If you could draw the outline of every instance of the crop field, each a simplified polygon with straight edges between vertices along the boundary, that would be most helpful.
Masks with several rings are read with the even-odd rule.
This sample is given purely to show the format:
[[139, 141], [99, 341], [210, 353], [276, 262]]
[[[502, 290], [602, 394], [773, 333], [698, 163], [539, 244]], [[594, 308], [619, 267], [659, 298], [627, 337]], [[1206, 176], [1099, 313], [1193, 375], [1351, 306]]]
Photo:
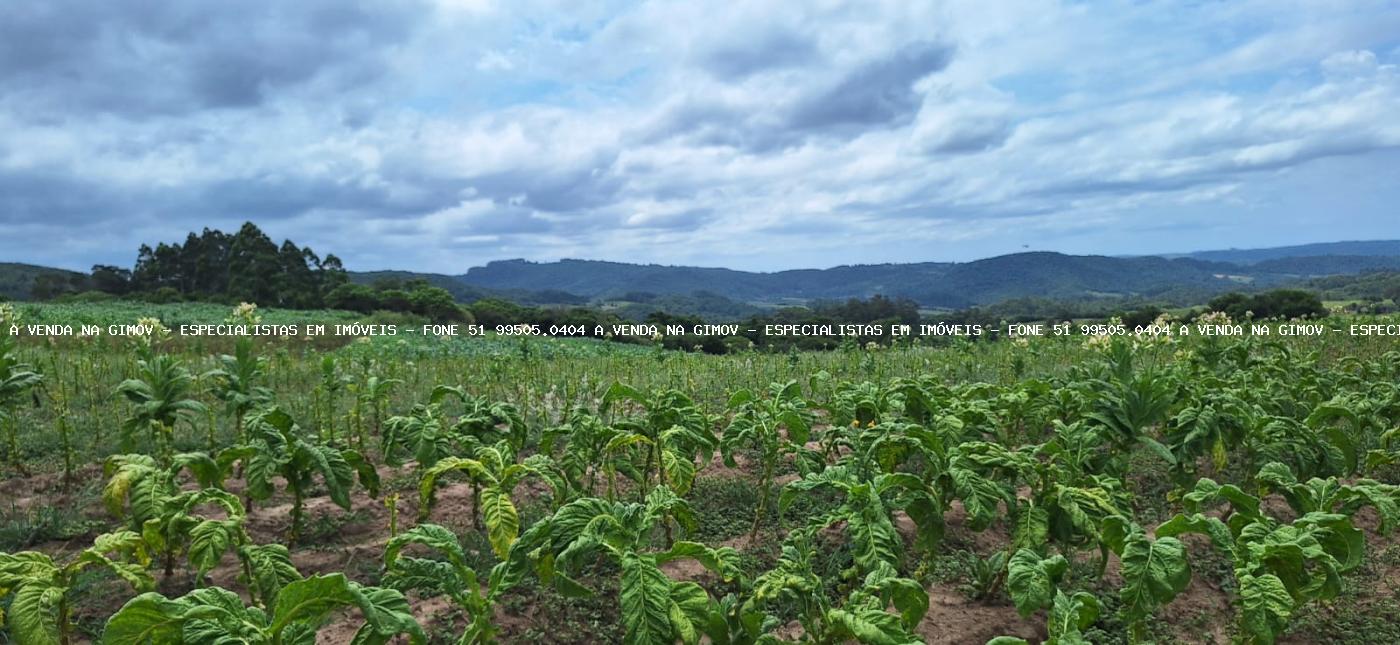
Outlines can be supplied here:
[[1400, 346], [1394, 337], [1061, 337], [885, 347], [850, 344], [837, 351], [710, 355], [585, 339], [439, 338], [407, 334], [366, 338], [121, 336], [44, 338], [9, 334], [10, 324], [159, 324], [356, 322], [355, 313], [99, 304], [6, 307], [0, 325], [0, 643], [851, 643], [1397, 643], [1400, 630]]

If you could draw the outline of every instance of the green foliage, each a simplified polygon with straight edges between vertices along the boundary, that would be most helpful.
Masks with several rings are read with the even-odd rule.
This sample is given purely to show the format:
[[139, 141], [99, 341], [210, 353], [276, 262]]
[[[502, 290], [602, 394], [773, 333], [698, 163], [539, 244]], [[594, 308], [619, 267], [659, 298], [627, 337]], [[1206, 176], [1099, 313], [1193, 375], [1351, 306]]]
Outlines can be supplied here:
[[331, 500], [346, 511], [351, 508], [350, 491], [357, 481], [373, 497], [378, 497], [379, 481], [377, 471], [357, 451], [337, 448], [308, 439], [289, 414], [277, 406], [258, 411], [248, 419], [248, 444], [232, 450], [228, 457], [221, 456], [221, 461], [238, 460], [244, 462], [247, 490], [252, 499], [266, 500], [273, 494], [276, 477], [280, 476], [293, 497], [292, 520], [288, 539], [294, 542], [301, 528], [304, 498], [317, 478], [323, 483]]
[[22, 464], [20, 459], [17, 429], [16, 408], [22, 396], [43, 382], [43, 378], [31, 365], [21, 362], [16, 352], [16, 341], [6, 328], [0, 331], [0, 423], [6, 430], [6, 459], [12, 464]]
[[122, 425], [122, 451], [132, 451], [137, 434], [143, 430], [149, 431], [163, 458], [168, 458], [176, 423], [181, 420], [191, 421], [206, 412], [205, 405], [192, 398], [194, 377], [173, 355], [148, 352], [145, 358], [137, 361], [139, 378], [124, 380], [115, 390], [133, 405], [132, 413]]
[[[1183, 500], [1191, 515], [1179, 514], [1155, 530], [1159, 537], [1196, 533], [1208, 536], [1217, 549], [1230, 557], [1239, 590], [1239, 628], [1253, 642], [1272, 643], [1304, 603], [1334, 598], [1341, 591], [1341, 575], [1360, 565], [1366, 543], [1360, 531], [1353, 526], [1347, 513], [1309, 510], [1289, 524], [1263, 513], [1258, 500], [1235, 487], [1204, 479]], [[1315, 485], [1297, 484], [1285, 466], [1270, 463], [1259, 475], [1267, 486], [1282, 487], [1301, 508], [1320, 503], [1337, 505], [1334, 510], [1352, 512], [1367, 499], [1362, 493], [1342, 492], [1336, 483], [1317, 480]], [[1222, 519], [1201, 512], [1226, 504], [1231, 511]]]
[[88, 568], [99, 568], [110, 572], [140, 592], [151, 589], [154, 583], [144, 569], [148, 560], [141, 536], [135, 532], [123, 531], [98, 536], [92, 545], [64, 564], [55, 563], [51, 557], [42, 553], [29, 551], [12, 554], [0, 553], [0, 599], [11, 596], [9, 613], [0, 612], [0, 627], [7, 627], [18, 645], [56, 645], [69, 642], [72, 629], [70, 592], [79, 574]]
[[[386, 544], [384, 558], [386, 574], [385, 582], [388, 586], [402, 591], [415, 590], [429, 596], [445, 595], [467, 614], [469, 624], [458, 642], [462, 645], [483, 645], [496, 642], [497, 627], [493, 624], [494, 608], [503, 593], [519, 583], [526, 570], [523, 556], [509, 558], [492, 568], [484, 591], [479, 583], [477, 573], [468, 565], [466, 554], [453, 532], [439, 525], [421, 524], [393, 538]], [[440, 553], [445, 559], [440, 560], [403, 556], [403, 550], [412, 544]]]
[[357, 608], [364, 622], [351, 641], [358, 645], [384, 644], [400, 634], [407, 635], [411, 643], [426, 643], [426, 636], [411, 614], [406, 599], [396, 590], [363, 586], [338, 573], [298, 580], [284, 586], [269, 609], [246, 607], [236, 594], [220, 588], [200, 589], [173, 600], [156, 593], [145, 593], [131, 600], [108, 620], [102, 639], [103, 645], [128, 645], [231, 642], [272, 645], [314, 642], [316, 633], [334, 613], [344, 608]]
[[474, 486], [473, 518], [478, 512], [483, 516], [490, 541], [497, 556], [504, 558], [518, 535], [520, 526], [519, 514], [511, 497], [514, 487], [526, 477], [534, 477], [549, 483], [553, 482], [548, 472], [554, 466], [548, 456], [535, 455], [520, 463], [516, 462], [514, 452], [505, 440], [491, 446], [483, 446], [476, 449], [473, 458], [449, 457], [438, 462], [423, 473], [420, 484], [420, 521], [428, 518], [434, 505], [436, 489], [442, 477], [450, 473], [464, 473]]
[[534, 562], [538, 575], [566, 594], [588, 594], [588, 589], [567, 574], [581, 570], [584, 564], [602, 556], [620, 566], [621, 575], [620, 605], [628, 643], [696, 643], [714, 611], [714, 601], [696, 583], [671, 581], [659, 567], [666, 562], [681, 558], [692, 559], [727, 580], [738, 578], [737, 552], [730, 547], [713, 548], [694, 542], [678, 541], [662, 552], [648, 549], [650, 533], [665, 517], [690, 517], [687, 504], [664, 486], [653, 488], [644, 504], [610, 502], [595, 498], [578, 499], [562, 506], [555, 514], [530, 527], [511, 551], [512, 560], [520, 553]]
[[805, 447], [810, 436], [813, 419], [796, 380], [781, 384], [776, 383], [769, 386], [769, 399], [760, 399], [749, 390], [741, 390], [732, 394], [727, 405], [733, 416], [718, 443], [727, 466], [736, 467], [735, 452], [743, 448], [751, 449], [759, 455], [759, 498], [750, 532], [750, 540], [755, 539], [762, 519], [768, 507], [775, 470], [784, 456], [792, 454], [803, 474], [816, 470], [822, 461], [819, 453]]

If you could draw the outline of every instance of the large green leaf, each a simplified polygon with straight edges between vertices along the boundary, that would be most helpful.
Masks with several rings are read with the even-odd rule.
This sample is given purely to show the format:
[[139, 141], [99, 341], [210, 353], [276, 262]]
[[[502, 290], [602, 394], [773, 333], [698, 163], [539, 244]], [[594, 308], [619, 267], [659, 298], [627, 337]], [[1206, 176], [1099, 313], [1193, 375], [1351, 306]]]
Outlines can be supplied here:
[[1097, 599], [1091, 594], [1084, 592], [1078, 592], [1071, 595], [1056, 591], [1047, 621], [1049, 636], [1045, 645], [1092, 645], [1081, 632], [1094, 623], [1099, 614], [1100, 608]]
[[829, 622], [842, 633], [859, 642], [868, 645], [913, 645], [923, 642], [918, 638], [910, 634], [905, 630], [900, 617], [877, 608], [856, 608], [850, 609], [834, 609], [828, 612], [826, 617]]
[[654, 563], [649, 557], [627, 552], [621, 557], [621, 584], [619, 595], [625, 632], [624, 642], [630, 645], [669, 645], [674, 641], [670, 615], [672, 582]]
[[420, 505], [419, 517], [420, 521], [426, 519], [435, 503], [435, 492], [440, 478], [451, 472], [464, 472], [471, 480], [488, 485], [496, 484], [496, 479], [481, 461], [475, 459], [456, 457], [448, 457], [439, 461], [423, 473], [419, 483]]
[[519, 534], [519, 517], [515, 506], [506, 492], [494, 487], [490, 487], [480, 490], [480, 503], [488, 534], [488, 538], [498, 558], [505, 558], [511, 545]]
[[1125, 615], [1131, 623], [1144, 619], [1158, 607], [1169, 603], [1186, 588], [1190, 581], [1191, 573], [1184, 544], [1174, 537], [1160, 537], [1155, 540], [1149, 539], [1142, 530], [1134, 525], [1124, 541], [1121, 553], [1123, 586], [1120, 592]]
[[1218, 518], [1210, 517], [1197, 513], [1189, 516], [1178, 514], [1163, 524], [1158, 525], [1154, 532], [1159, 538], [1176, 536], [1186, 533], [1194, 533], [1204, 535], [1210, 538], [1214, 546], [1233, 560], [1236, 556], [1236, 549], [1235, 540], [1230, 528]]
[[277, 595], [272, 614], [272, 624], [268, 630], [273, 634], [277, 634], [290, 625], [297, 623], [319, 625], [330, 614], [340, 608], [354, 604], [358, 601], [344, 574], [336, 573], [303, 579], [285, 585]]
[[1067, 569], [1068, 563], [1064, 557], [1059, 555], [1043, 558], [1033, 550], [1024, 548], [1017, 551], [1010, 559], [1007, 566], [1007, 589], [1021, 616], [1025, 617], [1039, 609], [1049, 607], [1056, 593], [1055, 584]]
[[188, 555], [190, 563], [195, 567], [199, 574], [203, 575], [216, 567], [222, 558], [235, 544], [242, 532], [241, 523], [235, 520], [203, 520], [190, 529], [188, 536], [189, 540]]
[[265, 605], [271, 605], [282, 588], [289, 583], [301, 579], [301, 575], [291, 561], [289, 552], [286, 546], [279, 544], [250, 545], [239, 548], [239, 556], [247, 570], [240, 573], [239, 580], [248, 587], [251, 594]]
[[18, 645], [58, 645], [60, 641], [60, 630], [58, 622], [58, 608], [66, 591], [62, 588], [36, 580], [20, 586], [14, 592], [10, 607], [9, 628]]
[[713, 602], [705, 590], [693, 581], [672, 584], [670, 592], [669, 618], [674, 631], [675, 639], [687, 645], [694, 645], [699, 642], [712, 611]]
[[1245, 574], [1238, 578], [1241, 609], [1241, 626], [1243, 630], [1261, 642], [1272, 643], [1287, 625], [1293, 610], [1294, 602], [1283, 582], [1271, 573], [1260, 576]]
[[383, 645], [398, 635], [403, 634], [409, 636], [409, 642], [418, 645], [426, 643], [426, 636], [414, 618], [406, 598], [398, 590], [374, 587], [364, 587], [352, 582], [349, 586], [357, 606], [366, 622], [357, 632], [352, 641], [352, 645]]
[[151, 592], [142, 594], [129, 601], [108, 620], [102, 634], [102, 644], [107, 645], [162, 645], [182, 643], [182, 632], [189, 606], [185, 602], [170, 600], [157, 593]]
[[968, 518], [968, 527], [976, 532], [987, 528], [996, 517], [999, 502], [1008, 501], [1010, 496], [1000, 484], [972, 470], [964, 468], [952, 468], [949, 473], [956, 496], [961, 499]]

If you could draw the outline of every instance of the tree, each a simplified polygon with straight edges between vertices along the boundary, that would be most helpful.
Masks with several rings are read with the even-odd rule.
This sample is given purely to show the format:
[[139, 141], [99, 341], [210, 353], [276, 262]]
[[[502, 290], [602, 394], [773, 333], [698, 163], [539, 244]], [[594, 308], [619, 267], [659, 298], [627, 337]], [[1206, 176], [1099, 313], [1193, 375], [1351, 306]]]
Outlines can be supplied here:
[[132, 284], [132, 274], [130, 270], [108, 265], [94, 265], [91, 270], [91, 278], [93, 285], [97, 290], [116, 295], [124, 295], [130, 291]]
[[327, 308], [348, 310], [363, 313], [369, 313], [382, 307], [379, 295], [374, 289], [360, 284], [346, 283], [337, 286], [328, 292], [323, 303]]

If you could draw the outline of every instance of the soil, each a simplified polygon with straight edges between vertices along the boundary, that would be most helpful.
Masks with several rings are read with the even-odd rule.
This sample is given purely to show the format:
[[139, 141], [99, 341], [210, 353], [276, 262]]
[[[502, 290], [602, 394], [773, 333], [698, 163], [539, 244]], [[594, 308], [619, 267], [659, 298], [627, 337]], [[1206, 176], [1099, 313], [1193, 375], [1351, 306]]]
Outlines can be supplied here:
[[[404, 531], [416, 524], [419, 508], [414, 464], [379, 468], [386, 490], [375, 500], [358, 488], [351, 494], [351, 511], [336, 506], [320, 490], [305, 500], [302, 539], [292, 550], [292, 561], [304, 575], [339, 572], [368, 585], [376, 582], [388, 533], [390, 511], [383, 495], [397, 491], [398, 530]], [[1022, 618], [1011, 605], [968, 600], [953, 581], [927, 587], [931, 605], [916, 631], [928, 643], [984, 643], [995, 636], [1010, 635], [1037, 642], [1046, 638], [1044, 612]], [[1229, 643], [1235, 618], [1231, 594], [1197, 570], [1185, 592], [1158, 613], [1157, 618], [1180, 643]], [[81, 467], [66, 488], [60, 475], [49, 473], [0, 480], [0, 505], [23, 511], [44, 505], [69, 507], [83, 517], [113, 523], [95, 493], [102, 476], [100, 465]], [[1000, 523], [984, 531], [970, 531], [961, 502], [954, 501], [945, 516], [947, 548], [965, 548], [983, 556], [1007, 548], [1007, 528]], [[460, 532], [473, 531], [473, 497], [471, 485], [450, 480], [439, 487], [430, 520]], [[277, 496], [256, 504], [245, 526], [255, 542], [284, 542], [290, 526], [291, 501], [279, 484]], [[85, 625], [97, 625], [132, 596], [129, 590], [115, 581], [101, 580], [84, 593], [74, 617]], [[427, 633], [459, 634], [467, 618], [449, 599], [410, 597], [413, 609]], [[504, 643], [527, 634], [549, 634], [557, 615], [533, 606], [521, 611], [498, 607], [495, 618]], [[1378, 612], [1400, 600], [1400, 567], [1394, 557], [1375, 563], [1360, 593]], [[1355, 524], [1366, 532], [1370, 554], [1400, 547], [1400, 531], [1378, 535], [1379, 517], [1369, 508], [1356, 515]], [[694, 581], [713, 588], [718, 577], [691, 559], [668, 561], [662, 568], [672, 579]], [[318, 634], [318, 644], [348, 643], [361, 621], [352, 611], [337, 616]], [[702, 472], [707, 477], [725, 477], [756, 481], [753, 464], [739, 455], [733, 468], [725, 466], [717, 454]], [[518, 507], [534, 501], [550, 504], [553, 492], [544, 484], [527, 479], [512, 492]], [[230, 553], [208, 578], [212, 584], [239, 591], [237, 561]], [[76, 552], [90, 543], [91, 534], [67, 540], [45, 542], [33, 548], [59, 557]], [[195, 585], [188, 574], [178, 573], [172, 580], [161, 581], [160, 589], [169, 595], [181, 595]], [[754, 545], [745, 534], [716, 545], [754, 552], [773, 545]], [[917, 529], [907, 515], [897, 511], [894, 525], [909, 543]], [[1195, 564], [1210, 547], [1201, 536], [1185, 536]], [[1108, 563], [1104, 589], [1122, 583], [1116, 556]], [[1269, 512], [1289, 518], [1292, 511], [1272, 495], [1263, 502]], [[777, 630], [787, 636], [799, 636], [802, 628], [794, 622]], [[1306, 643], [1316, 635], [1289, 635], [1281, 643]], [[244, 482], [233, 478], [226, 486], [232, 491], [242, 491]], [[833, 539], [845, 539], [839, 525], [828, 531]], [[787, 473], [775, 479], [778, 486], [797, 478]]]

